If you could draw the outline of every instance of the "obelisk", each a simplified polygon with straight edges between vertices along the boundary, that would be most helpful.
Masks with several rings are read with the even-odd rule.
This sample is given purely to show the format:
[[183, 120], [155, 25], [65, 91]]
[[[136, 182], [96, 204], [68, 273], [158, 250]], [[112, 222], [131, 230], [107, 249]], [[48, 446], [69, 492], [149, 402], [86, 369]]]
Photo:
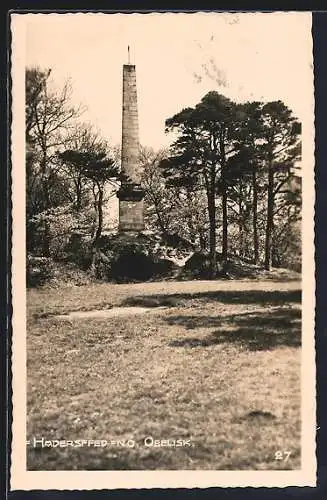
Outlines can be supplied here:
[[138, 115], [137, 98], [136, 75], [135, 65], [130, 64], [129, 47], [128, 48], [128, 64], [123, 64], [123, 91], [122, 114], [122, 136], [121, 159], [121, 186], [117, 194], [119, 201], [119, 232], [138, 232], [144, 230], [143, 202], [144, 192], [141, 185], [141, 175], [139, 157], [139, 134]]

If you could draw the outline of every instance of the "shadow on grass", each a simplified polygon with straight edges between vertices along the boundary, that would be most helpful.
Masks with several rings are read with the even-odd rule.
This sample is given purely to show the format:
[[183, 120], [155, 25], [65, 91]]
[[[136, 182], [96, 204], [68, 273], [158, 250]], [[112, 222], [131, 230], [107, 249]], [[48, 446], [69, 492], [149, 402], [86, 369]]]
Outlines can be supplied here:
[[133, 306], [155, 307], [164, 306], [172, 307], [181, 306], [187, 306], [187, 302], [195, 299], [205, 302], [203, 303], [216, 302], [231, 304], [256, 304], [266, 306], [284, 305], [291, 302], [301, 303], [301, 290], [279, 291], [252, 290], [234, 291], [213, 291], [193, 293], [160, 294], [148, 295], [142, 295], [133, 297], [129, 297], [123, 301], [122, 305]]
[[201, 316], [171, 316], [165, 319], [171, 325], [180, 325], [187, 329], [204, 328], [218, 328], [209, 335], [202, 338], [191, 337], [173, 340], [168, 344], [172, 347], [208, 347], [219, 344], [228, 343], [236, 343], [252, 351], [259, 350], [269, 350], [280, 346], [297, 347], [301, 347], [301, 312], [299, 309], [283, 308], [279, 308], [272, 311], [247, 313], [243, 314], [219, 317]]

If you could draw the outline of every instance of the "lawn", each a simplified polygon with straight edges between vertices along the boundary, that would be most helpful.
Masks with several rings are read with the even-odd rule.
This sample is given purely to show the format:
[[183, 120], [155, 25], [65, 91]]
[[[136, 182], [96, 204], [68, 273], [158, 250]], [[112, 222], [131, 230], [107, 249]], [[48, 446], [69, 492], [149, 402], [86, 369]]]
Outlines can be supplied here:
[[[27, 374], [28, 408], [27, 439], [66, 440], [107, 440], [106, 446], [27, 447], [27, 466], [28, 470], [127, 470], [180, 469], [245, 470], [300, 469], [300, 447], [301, 425], [300, 405], [301, 295], [299, 282], [247, 281], [201, 282], [197, 281], [125, 285], [99, 284], [28, 291]], [[144, 314], [92, 319], [59, 319], [55, 315], [79, 310], [106, 309], [115, 306], [145, 306], [151, 309]], [[279, 451], [290, 453], [288, 460], [276, 460], [275, 455]]]

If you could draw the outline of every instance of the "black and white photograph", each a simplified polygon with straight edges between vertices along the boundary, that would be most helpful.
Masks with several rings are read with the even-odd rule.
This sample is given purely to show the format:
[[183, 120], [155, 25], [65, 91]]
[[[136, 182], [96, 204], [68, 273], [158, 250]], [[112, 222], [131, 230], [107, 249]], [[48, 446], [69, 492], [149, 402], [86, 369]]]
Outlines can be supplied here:
[[13, 393], [12, 486], [17, 489], [69, 489], [238, 486], [315, 486], [316, 477], [315, 449], [314, 244], [314, 107], [311, 12], [79, 13], [41, 13], [11, 14], [12, 142], [12, 175]]

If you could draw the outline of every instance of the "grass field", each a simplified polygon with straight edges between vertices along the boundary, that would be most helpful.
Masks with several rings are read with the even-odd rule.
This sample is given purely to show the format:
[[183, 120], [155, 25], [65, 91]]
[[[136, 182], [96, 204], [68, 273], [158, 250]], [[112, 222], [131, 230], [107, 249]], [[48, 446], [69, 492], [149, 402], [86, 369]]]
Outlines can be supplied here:
[[[301, 295], [299, 282], [195, 281], [127, 285], [95, 284], [82, 286], [28, 291], [27, 375], [28, 407], [27, 435], [29, 439], [66, 440], [135, 440], [135, 448], [121, 445], [70, 447], [28, 447], [27, 466], [29, 470], [197, 469], [230, 470], [300, 469], [300, 438], [301, 432], [300, 399]], [[109, 318], [62, 320], [55, 316], [70, 311], [109, 308], [113, 306], [145, 306], [152, 309], [147, 313]], [[151, 436], [155, 440], [181, 440], [182, 446], [145, 446], [144, 439]], [[288, 460], [275, 460], [276, 451], [291, 452]], [[155, 310], [158, 305], [167, 309]]]

